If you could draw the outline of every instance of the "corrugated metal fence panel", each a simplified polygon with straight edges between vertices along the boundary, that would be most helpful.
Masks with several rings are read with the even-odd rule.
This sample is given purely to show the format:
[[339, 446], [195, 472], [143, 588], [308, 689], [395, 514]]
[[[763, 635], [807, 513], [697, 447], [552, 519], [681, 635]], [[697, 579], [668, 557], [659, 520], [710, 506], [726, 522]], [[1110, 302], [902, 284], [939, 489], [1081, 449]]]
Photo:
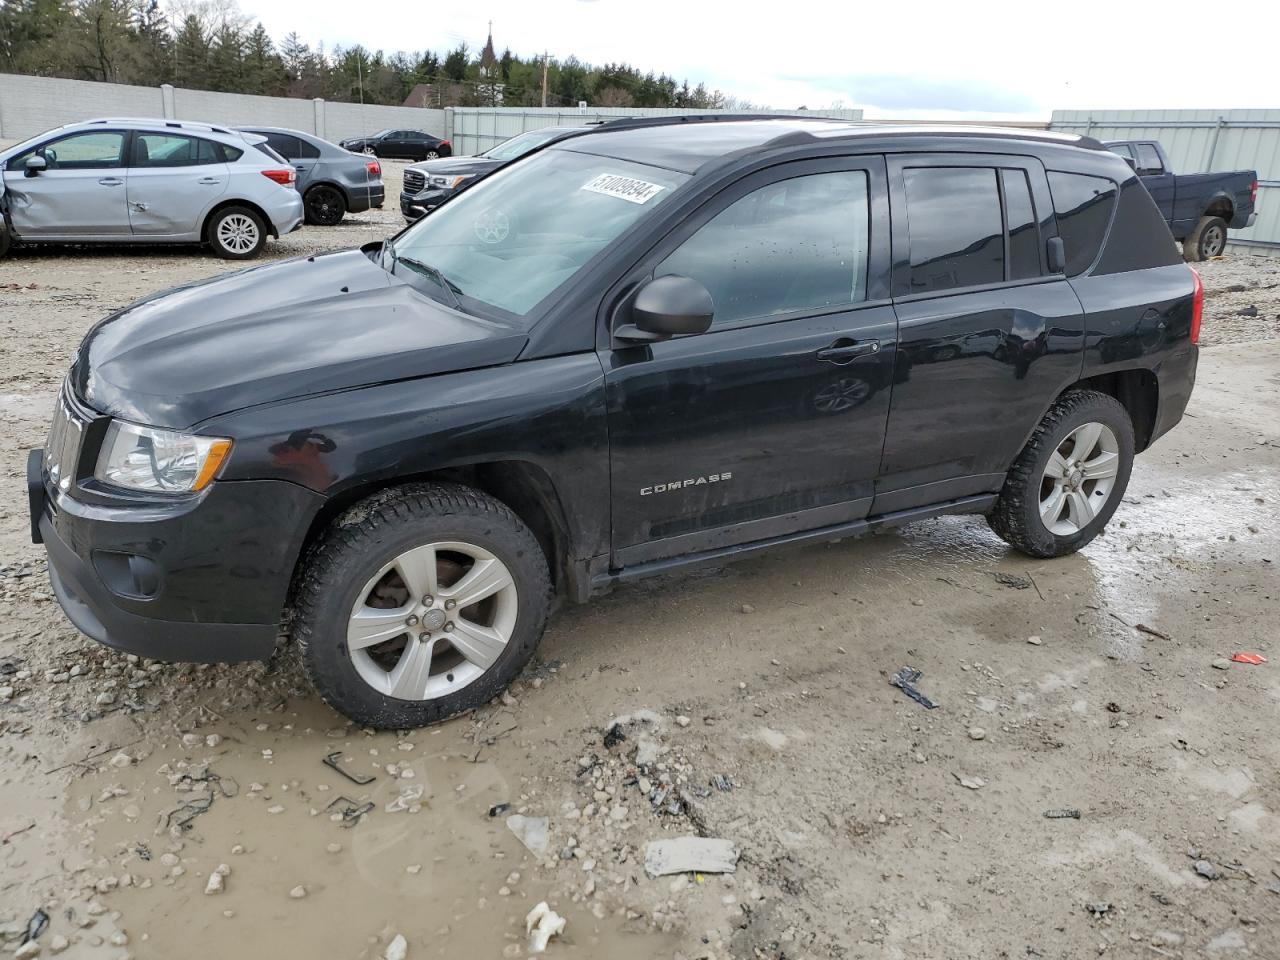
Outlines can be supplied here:
[[[592, 121], [640, 117], [667, 116], [733, 112], [718, 110], [696, 110], [673, 108], [563, 108], [455, 107], [445, 110], [452, 120], [447, 122], [446, 130], [456, 155], [473, 155], [484, 151], [516, 134], [549, 126], [568, 126], [585, 124]], [[833, 117], [848, 120], [862, 120], [862, 111], [857, 109], [823, 111], [770, 111], [799, 116]]]
[[1156, 139], [1164, 146], [1176, 173], [1216, 172], [1243, 169], [1256, 169], [1260, 183], [1257, 203], [1258, 219], [1253, 228], [1230, 232], [1232, 246], [1240, 251], [1280, 255], [1280, 109], [1227, 110], [1055, 110], [1049, 128], [1065, 132], [1086, 134], [1101, 140], [1128, 139]]

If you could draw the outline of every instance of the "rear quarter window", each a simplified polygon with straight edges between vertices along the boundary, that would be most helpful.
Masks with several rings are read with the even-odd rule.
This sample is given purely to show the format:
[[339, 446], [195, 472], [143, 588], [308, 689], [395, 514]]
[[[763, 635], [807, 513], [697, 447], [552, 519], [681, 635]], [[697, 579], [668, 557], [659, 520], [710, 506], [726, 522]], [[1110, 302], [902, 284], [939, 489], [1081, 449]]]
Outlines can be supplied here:
[[1071, 277], [1079, 275], [1091, 266], [1098, 256], [1115, 208], [1118, 189], [1116, 183], [1110, 179], [1072, 173], [1049, 171], [1048, 176], [1059, 232], [1064, 244], [1066, 259], [1066, 276]]
[[1114, 221], [1101, 258], [1094, 271], [1095, 275], [1111, 274], [1171, 265], [1180, 263], [1182, 259], [1167, 225], [1147, 190], [1137, 178], [1131, 178], [1122, 185]]

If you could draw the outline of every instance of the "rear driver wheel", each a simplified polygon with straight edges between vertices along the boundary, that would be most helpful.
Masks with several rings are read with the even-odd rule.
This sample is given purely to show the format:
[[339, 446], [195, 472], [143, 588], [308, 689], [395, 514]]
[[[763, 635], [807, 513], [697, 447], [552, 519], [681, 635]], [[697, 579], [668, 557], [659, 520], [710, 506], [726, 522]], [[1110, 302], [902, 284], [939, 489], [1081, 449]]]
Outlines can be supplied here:
[[293, 632], [300, 643], [304, 667], [319, 693], [330, 705], [357, 722], [374, 727], [403, 729], [438, 722], [485, 703], [508, 685], [532, 655], [544, 629], [550, 593], [547, 561], [531, 532], [505, 505], [475, 490], [455, 485], [415, 484], [364, 501], [335, 523], [312, 556], [300, 587]]
[[304, 206], [307, 222], [314, 225], [333, 226], [341, 222], [347, 210], [346, 199], [340, 190], [328, 184], [320, 184], [309, 189], [304, 198]]
[[1188, 236], [1183, 241], [1184, 259], [1191, 262], [1198, 262], [1222, 256], [1225, 251], [1228, 235], [1228, 226], [1225, 220], [1216, 216], [1206, 216], [1201, 218]]
[[1048, 411], [1008, 473], [997, 504], [987, 521], [1000, 538], [1022, 552], [1037, 558], [1061, 557], [1079, 550], [1101, 532], [1120, 503], [1130, 477], [1135, 449], [1134, 432], [1128, 412], [1114, 397], [1094, 391], [1079, 390], [1067, 393]]

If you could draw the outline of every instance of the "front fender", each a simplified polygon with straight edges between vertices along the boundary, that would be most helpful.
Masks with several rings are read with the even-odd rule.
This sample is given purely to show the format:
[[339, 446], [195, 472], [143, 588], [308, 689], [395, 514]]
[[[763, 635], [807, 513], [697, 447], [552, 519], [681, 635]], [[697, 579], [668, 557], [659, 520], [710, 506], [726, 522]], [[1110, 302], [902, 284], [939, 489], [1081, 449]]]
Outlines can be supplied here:
[[328, 498], [455, 468], [511, 461], [532, 464], [548, 477], [564, 510], [573, 555], [580, 557], [607, 551], [609, 514], [609, 460], [603, 371], [594, 352], [536, 360], [378, 385], [245, 409], [203, 422], [198, 432], [234, 438], [233, 451], [221, 477], [225, 479], [283, 479], [306, 487]]

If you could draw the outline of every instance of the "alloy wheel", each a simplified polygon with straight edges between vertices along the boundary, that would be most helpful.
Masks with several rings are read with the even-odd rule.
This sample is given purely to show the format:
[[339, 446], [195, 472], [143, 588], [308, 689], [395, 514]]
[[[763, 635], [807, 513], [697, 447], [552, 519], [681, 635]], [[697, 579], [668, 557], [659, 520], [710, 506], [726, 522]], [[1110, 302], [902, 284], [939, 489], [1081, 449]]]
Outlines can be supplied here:
[[235, 213], [223, 218], [217, 226], [216, 235], [219, 243], [228, 251], [239, 254], [247, 253], [253, 250], [259, 242], [259, 228], [252, 218], [244, 214]]
[[307, 210], [313, 222], [322, 225], [332, 225], [337, 223], [341, 220], [343, 212], [341, 198], [335, 189], [327, 186], [318, 186], [309, 191], [306, 197]]
[[519, 595], [510, 569], [492, 553], [473, 544], [452, 541], [425, 544], [408, 550], [382, 567], [363, 587], [352, 610], [347, 627], [347, 652], [362, 679], [384, 695], [410, 701], [425, 701], [455, 693], [485, 674], [503, 653], [515, 629]]
[[1115, 488], [1120, 465], [1120, 447], [1115, 433], [1103, 424], [1091, 421], [1076, 428], [1059, 444], [1050, 457], [1040, 484], [1040, 515], [1046, 529], [1058, 536], [1072, 536], [1087, 527], [1107, 504]]
[[1221, 256], [1225, 248], [1226, 238], [1225, 231], [1216, 224], [1206, 229], [1201, 240], [1202, 253], [1208, 258]]

